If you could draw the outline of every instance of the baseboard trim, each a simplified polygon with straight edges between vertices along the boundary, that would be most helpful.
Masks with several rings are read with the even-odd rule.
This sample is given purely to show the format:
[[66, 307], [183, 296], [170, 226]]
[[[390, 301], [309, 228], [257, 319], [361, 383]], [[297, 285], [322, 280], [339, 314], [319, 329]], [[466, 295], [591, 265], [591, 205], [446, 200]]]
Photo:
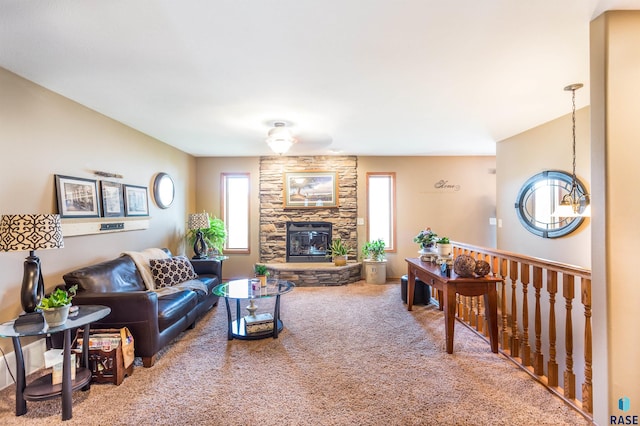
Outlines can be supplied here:
[[[22, 347], [25, 366], [25, 372], [27, 376], [43, 368], [44, 368], [44, 353], [46, 350], [46, 343], [45, 339], [41, 339]], [[14, 352], [10, 352], [5, 354], [6, 364], [3, 359], [0, 362], [0, 390], [4, 389], [14, 384], [11, 374], [15, 377], [16, 375], [16, 361]], [[7, 363], [10, 369], [11, 375], [7, 367]]]

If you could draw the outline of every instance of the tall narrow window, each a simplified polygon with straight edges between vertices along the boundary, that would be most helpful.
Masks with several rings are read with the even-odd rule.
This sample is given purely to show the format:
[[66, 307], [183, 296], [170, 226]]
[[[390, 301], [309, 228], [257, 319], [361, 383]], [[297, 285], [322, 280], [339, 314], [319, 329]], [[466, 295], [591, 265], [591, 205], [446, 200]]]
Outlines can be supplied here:
[[368, 241], [373, 241], [379, 239], [385, 240], [386, 251], [395, 251], [395, 173], [391, 172], [385, 172], [373, 173], [366, 173], [367, 185], [367, 237]]
[[228, 235], [225, 247], [225, 251], [234, 252], [241, 252], [248, 253], [250, 248], [249, 233], [249, 225], [250, 175], [247, 173], [222, 173], [222, 212]]

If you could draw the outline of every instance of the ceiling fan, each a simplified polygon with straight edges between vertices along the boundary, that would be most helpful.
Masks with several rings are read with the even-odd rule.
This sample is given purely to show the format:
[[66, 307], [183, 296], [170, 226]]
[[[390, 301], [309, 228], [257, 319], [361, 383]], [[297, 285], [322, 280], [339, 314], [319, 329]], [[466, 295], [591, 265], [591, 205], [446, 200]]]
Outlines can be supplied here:
[[267, 133], [267, 137], [265, 141], [276, 154], [282, 155], [289, 151], [289, 149], [300, 142], [300, 149], [306, 151], [312, 151], [328, 147], [332, 142], [332, 138], [326, 134], [318, 134], [306, 133], [294, 134], [291, 125], [284, 121], [279, 120], [270, 122], [271, 128]]

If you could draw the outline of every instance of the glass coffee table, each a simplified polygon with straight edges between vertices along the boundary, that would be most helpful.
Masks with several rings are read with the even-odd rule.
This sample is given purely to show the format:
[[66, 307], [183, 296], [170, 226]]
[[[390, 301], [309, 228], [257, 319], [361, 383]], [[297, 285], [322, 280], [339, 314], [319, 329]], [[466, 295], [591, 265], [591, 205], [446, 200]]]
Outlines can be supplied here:
[[[227, 311], [228, 325], [228, 340], [236, 339], [253, 340], [269, 337], [277, 338], [279, 332], [283, 329], [283, 324], [280, 318], [280, 296], [293, 290], [296, 286], [292, 282], [281, 280], [267, 280], [266, 287], [260, 287], [260, 283], [250, 279], [239, 279], [220, 284], [214, 288], [213, 293], [220, 297], [224, 297]], [[255, 302], [260, 299], [275, 298], [275, 305], [272, 318], [269, 314], [256, 314], [257, 306]], [[241, 313], [240, 300], [248, 300], [249, 304], [246, 308], [249, 312], [244, 317]], [[232, 316], [229, 299], [236, 299], [236, 313], [234, 320]], [[247, 319], [253, 329], [247, 329]]]

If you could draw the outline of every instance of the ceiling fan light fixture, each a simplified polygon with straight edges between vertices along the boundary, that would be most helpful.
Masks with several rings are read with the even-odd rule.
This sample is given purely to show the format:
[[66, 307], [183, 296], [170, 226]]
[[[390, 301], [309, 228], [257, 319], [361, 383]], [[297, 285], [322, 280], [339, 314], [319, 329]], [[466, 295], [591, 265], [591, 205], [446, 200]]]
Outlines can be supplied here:
[[283, 122], [276, 122], [271, 130], [269, 130], [268, 135], [266, 142], [274, 153], [281, 155], [287, 152], [293, 144], [295, 144], [297, 141], [292, 135], [290, 131]]

